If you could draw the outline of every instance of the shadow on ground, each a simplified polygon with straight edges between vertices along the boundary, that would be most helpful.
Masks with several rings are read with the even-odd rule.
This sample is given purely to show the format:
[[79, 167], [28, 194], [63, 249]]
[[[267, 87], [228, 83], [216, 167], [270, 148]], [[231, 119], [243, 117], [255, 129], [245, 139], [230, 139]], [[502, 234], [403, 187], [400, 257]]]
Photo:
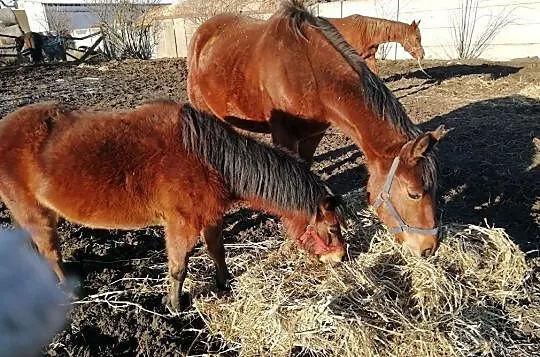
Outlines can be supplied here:
[[[519, 71], [522, 67], [488, 64], [472, 65], [452, 64], [454, 65], [442, 66], [437, 66], [423, 69], [431, 77], [434, 82], [441, 82], [452, 78], [470, 75], [488, 75], [491, 80], [502, 78]], [[421, 70], [415, 70], [417, 71], [397, 73], [383, 78], [384, 82], [391, 82], [398, 81], [402, 79], [429, 79]]]
[[455, 129], [440, 143], [442, 209], [445, 221], [482, 224], [485, 218], [488, 223], [505, 229], [524, 250], [538, 248], [539, 241], [540, 159], [540, 146], [537, 141], [540, 136], [540, 120], [531, 120], [531, 118], [540, 118], [540, 101], [521, 96], [511, 96], [475, 102], [443, 115], [437, 117], [421, 126], [426, 130], [434, 128], [441, 124]]

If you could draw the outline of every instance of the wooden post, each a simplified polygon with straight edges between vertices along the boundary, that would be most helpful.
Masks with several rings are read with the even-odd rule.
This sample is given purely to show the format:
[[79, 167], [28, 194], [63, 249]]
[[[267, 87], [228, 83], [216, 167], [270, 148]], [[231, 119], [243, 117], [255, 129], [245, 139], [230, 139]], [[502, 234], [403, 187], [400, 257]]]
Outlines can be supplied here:
[[[397, 0], [397, 6], [396, 21], [399, 21], [399, 14], [400, 6], [400, 2], [401, 1]], [[397, 51], [398, 45], [399, 44], [395, 43], [395, 56], [394, 60], [397, 60]]]

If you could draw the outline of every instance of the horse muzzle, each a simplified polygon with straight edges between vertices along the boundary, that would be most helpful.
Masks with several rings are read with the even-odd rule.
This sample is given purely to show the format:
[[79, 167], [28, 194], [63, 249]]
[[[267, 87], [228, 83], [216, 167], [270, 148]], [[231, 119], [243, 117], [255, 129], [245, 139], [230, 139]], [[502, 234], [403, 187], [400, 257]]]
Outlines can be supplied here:
[[309, 252], [317, 256], [319, 260], [324, 263], [330, 263], [335, 264], [341, 262], [345, 253], [345, 249], [342, 243], [337, 244], [333, 244], [327, 245], [317, 232], [313, 226], [308, 225], [305, 232], [301, 236], [297, 238], [297, 244], [305, 250], [306, 243], [310, 242], [310, 248]]

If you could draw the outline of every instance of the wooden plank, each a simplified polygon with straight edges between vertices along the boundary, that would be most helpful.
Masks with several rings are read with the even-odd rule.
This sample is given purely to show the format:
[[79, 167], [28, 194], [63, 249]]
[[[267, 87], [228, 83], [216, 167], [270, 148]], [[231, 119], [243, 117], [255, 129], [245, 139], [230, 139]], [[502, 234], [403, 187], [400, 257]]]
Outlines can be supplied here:
[[87, 51], [77, 62], [83, 62], [94, 50], [101, 42], [103, 40], [103, 36], [100, 36], [98, 39]]

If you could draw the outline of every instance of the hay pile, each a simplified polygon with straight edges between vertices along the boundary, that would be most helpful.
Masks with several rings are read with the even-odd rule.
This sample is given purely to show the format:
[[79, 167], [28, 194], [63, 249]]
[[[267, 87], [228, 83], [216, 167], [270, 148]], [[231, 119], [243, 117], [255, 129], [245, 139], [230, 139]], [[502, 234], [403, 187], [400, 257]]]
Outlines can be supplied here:
[[536, 99], [536, 100], [540, 99], [540, 85], [531, 84], [526, 86], [519, 91], [518, 94], [532, 99]]
[[[349, 233], [349, 261], [334, 267], [321, 265], [299, 252], [290, 241], [275, 249], [255, 250], [243, 253], [228, 262], [231, 267], [240, 265], [244, 273], [236, 275], [232, 294], [226, 297], [208, 296], [197, 297], [194, 304], [205, 320], [212, 334], [217, 334], [245, 355], [287, 355], [304, 350], [330, 356], [368, 356], [373, 355], [426, 356], [483, 354], [492, 355], [526, 355], [538, 348], [539, 332], [527, 330], [527, 326], [538, 326], [535, 314], [526, 317], [516, 301], [526, 301], [537, 287], [532, 287], [528, 281], [530, 270], [522, 253], [503, 230], [469, 226], [450, 226], [445, 228], [444, 241], [437, 255], [428, 259], [418, 259], [405, 254], [378, 225], [370, 212], [360, 208], [366, 202], [361, 191], [348, 196], [358, 214], [358, 220]], [[535, 344], [527, 343], [536, 338]]]

